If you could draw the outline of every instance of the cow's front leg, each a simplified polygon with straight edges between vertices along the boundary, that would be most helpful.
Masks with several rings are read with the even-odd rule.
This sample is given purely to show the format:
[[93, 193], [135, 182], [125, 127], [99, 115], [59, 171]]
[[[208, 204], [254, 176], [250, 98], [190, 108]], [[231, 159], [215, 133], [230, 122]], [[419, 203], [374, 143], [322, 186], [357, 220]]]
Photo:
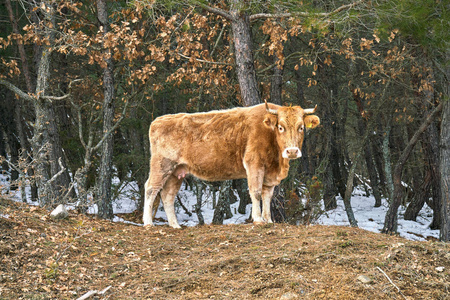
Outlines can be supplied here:
[[274, 188], [274, 186], [267, 186], [263, 185], [262, 190], [262, 198], [263, 204], [262, 217], [265, 222], [269, 223], [273, 223], [271, 216], [270, 205], [273, 194]]
[[257, 169], [247, 168], [247, 176], [248, 180], [249, 192], [252, 202], [252, 219], [254, 224], [263, 224], [264, 221], [261, 215], [261, 210], [260, 206], [262, 198], [262, 186], [264, 174], [263, 170]]
[[259, 225], [264, 223], [264, 222], [261, 215], [261, 210], [260, 206], [261, 200], [261, 192], [255, 191], [251, 192], [250, 190], [250, 195], [252, 202], [252, 219], [254, 224], [258, 224]]

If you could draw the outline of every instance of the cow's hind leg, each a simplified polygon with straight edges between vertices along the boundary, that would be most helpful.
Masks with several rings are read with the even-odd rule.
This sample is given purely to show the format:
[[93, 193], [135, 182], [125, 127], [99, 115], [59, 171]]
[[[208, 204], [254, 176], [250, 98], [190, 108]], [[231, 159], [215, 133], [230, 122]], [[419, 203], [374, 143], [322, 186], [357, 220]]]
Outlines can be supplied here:
[[[153, 217], [154, 217], [156, 213], [156, 209], [158, 208], [159, 204], [160, 195], [159, 194], [162, 188], [163, 187], [157, 186], [152, 186], [150, 182], [151, 182], [150, 177], [145, 184], [145, 191], [144, 214], [143, 216], [144, 226], [151, 225], [149, 226], [153, 225]], [[156, 199], [156, 204], [155, 202]]]
[[178, 177], [174, 174], [168, 178], [165, 184], [163, 189], [161, 191], [161, 198], [163, 203], [164, 209], [166, 213], [169, 225], [174, 228], [181, 228], [177, 221], [174, 205], [175, 197], [179, 190], [184, 179]]
[[[143, 213], [143, 220], [144, 226], [151, 225], [149, 226], [153, 225], [154, 210], [153, 207], [154, 203], [157, 198], [159, 193], [162, 188], [160, 187], [156, 187], [152, 186], [150, 182], [150, 178], [146, 181], [145, 188], [145, 199]], [[159, 205], [159, 202], [155, 204]]]
[[148, 179], [145, 184], [145, 199], [143, 213], [143, 220], [144, 226], [153, 225], [153, 207], [155, 200], [165, 184], [167, 180], [173, 171], [174, 167], [174, 164], [172, 164], [166, 159], [154, 156], [151, 158], [150, 169], [150, 174]]

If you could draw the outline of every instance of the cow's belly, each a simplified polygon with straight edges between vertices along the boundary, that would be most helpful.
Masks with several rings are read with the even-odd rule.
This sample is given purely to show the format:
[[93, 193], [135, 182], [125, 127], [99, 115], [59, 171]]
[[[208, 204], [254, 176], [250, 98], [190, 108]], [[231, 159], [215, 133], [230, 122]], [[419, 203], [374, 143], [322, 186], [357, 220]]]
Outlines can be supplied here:
[[219, 181], [235, 179], [246, 178], [246, 172], [243, 166], [237, 166], [230, 162], [221, 162], [223, 163], [207, 164], [196, 164], [188, 165], [188, 169], [191, 174], [200, 179], [208, 181]]

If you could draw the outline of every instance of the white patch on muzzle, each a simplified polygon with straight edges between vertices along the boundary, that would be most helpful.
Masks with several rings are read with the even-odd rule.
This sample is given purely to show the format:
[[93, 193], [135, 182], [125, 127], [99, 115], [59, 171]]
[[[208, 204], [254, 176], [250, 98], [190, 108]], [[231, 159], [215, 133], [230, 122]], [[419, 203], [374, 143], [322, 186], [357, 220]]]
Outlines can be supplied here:
[[301, 150], [297, 147], [289, 147], [285, 149], [282, 154], [282, 157], [288, 159], [293, 159], [298, 158], [302, 156]]

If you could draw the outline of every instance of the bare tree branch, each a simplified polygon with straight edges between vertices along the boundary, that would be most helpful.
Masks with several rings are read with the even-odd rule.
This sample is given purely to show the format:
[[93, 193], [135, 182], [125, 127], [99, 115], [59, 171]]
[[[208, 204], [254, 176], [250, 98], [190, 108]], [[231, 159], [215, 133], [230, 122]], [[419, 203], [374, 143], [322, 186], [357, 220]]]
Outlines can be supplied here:
[[59, 156], [58, 163], [61, 169], [49, 180], [46, 183], [47, 186], [49, 186], [60, 176], [64, 173], [66, 169], [62, 163], [62, 158], [60, 157]]
[[97, 144], [97, 145], [92, 148], [92, 152], [95, 151], [100, 148], [102, 144], [110, 134], [115, 131], [120, 124], [121, 122], [124, 118], [129, 102], [127, 100], [122, 111], [122, 113], [120, 117], [112, 127], [105, 133], [104, 134], [102, 138]]
[[231, 64], [222, 62], [217, 62], [204, 60], [202, 59], [194, 58], [184, 55], [181, 53], [177, 53], [177, 54], [186, 59], [193, 59], [197, 61], [198, 62], [206, 63], [210, 64], [221, 65], [226, 65], [231, 66]]
[[28, 101], [35, 101], [36, 99], [35, 97], [27, 93], [26, 93], [16, 86], [8, 81], [1, 79], [0, 80], [0, 85], [2, 85], [9, 89], [10, 90], [15, 93], [21, 98]]
[[359, 1], [338, 7], [338, 8], [330, 12], [326, 13], [322, 13], [300, 12], [287, 13], [271, 14], [265, 13], [255, 14], [250, 16], [250, 21], [253, 21], [257, 19], [275, 18], [296, 17], [330, 17], [344, 10], [350, 9], [354, 7], [363, 3], [363, 2], [364, 1], [360, 0]]
[[40, 97], [51, 102], [54, 101], [64, 100], [65, 99], [69, 97], [70, 95], [71, 94], [66, 94], [62, 96], [46, 96], [44, 95]]
[[[21, 98], [25, 100], [33, 102], [33, 101], [37, 100], [36, 96], [32, 94], [26, 93], [16, 86], [8, 81], [4, 80], [5, 79], [0, 79], [0, 85], [2, 85], [18, 95]], [[62, 100], [66, 99], [71, 96], [70, 91], [69, 93], [62, 96], [51, 96], [41, 95], [40, 98], [50, 101]], [[72, 81], [69, 83], [69, 90], [70, 90], [73, 83], [83, 80], [81, 79], [77, 79]]]
[[191, 3], [195, 4], [209, 12], [219, 15], [230, 21], [233, 19], [232, 15], [228, 12], [219, 8], [215, 8], [207, 5], [199, 1], [192, 1]]

